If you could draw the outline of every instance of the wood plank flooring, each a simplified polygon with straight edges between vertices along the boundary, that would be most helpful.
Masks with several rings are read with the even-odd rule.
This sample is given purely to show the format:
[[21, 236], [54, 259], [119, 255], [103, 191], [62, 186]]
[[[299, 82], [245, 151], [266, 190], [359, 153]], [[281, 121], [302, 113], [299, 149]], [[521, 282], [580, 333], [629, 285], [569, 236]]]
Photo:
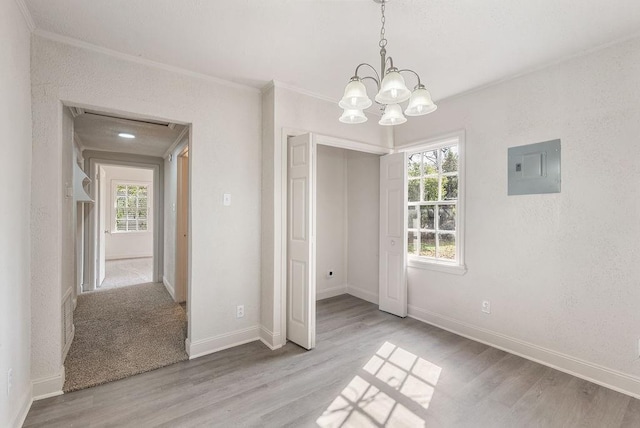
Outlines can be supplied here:
[[411, 319], [401, 319], [379, 311], [376, 306], [345, 294], [319, 302], [317, 310], [318, 348], [308, 352], [290, 343], [279, 350], [271, 351], [258, 341], [111, 383], [33, 403], [24, 427], [130, 426], [135, 427], [250, 426], [263, 427], [364, 426], [493, 427], [640, 427], [640, 401], [569, 375]]

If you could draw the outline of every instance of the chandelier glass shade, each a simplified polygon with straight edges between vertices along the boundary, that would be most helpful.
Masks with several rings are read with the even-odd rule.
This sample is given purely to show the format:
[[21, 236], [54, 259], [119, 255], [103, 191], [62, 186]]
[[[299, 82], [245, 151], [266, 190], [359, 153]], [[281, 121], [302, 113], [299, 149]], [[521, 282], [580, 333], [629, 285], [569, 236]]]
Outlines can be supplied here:
[[[339, 120], [344, 123], [356, 124], [366, 122], [367, 118], [363, 110], [369, 108], [373, 103], [367, 94], [367, 90], [364, 81], [368, 80], [375, 81], [377, 92], [373, 100], [380, 105], [383, 115], [379, 122], [380, 125], [388, 126], [401, 124], [407, 121], [406, 116], [418, 116], [427, 114], [435, 111], [437, 107], [433, 102], [429, 93], [421, 82], [420, 77], [415, 71], [408, 69], [398, 69], [394, 67], [393, 60], [386, 52], [387, 39], [385, 37], [385, 7], [388, 0], [373, 0], [381, 5], [382, 24], [379, 43], [381, 60], [380, 73], [371, 65], [367, 63], [361, 63], [356, 68], [355, 73], [345, 88], [343, 97], [338, 104], [344, 111]], [[403, 74], [409, 74], [418, 81], [412, 92], [407, 86]], [[366, 67], [367, 71], [372, 71], [373, 75], [359, 75], [361, 67]], [[408, 104], [403, 114], [400, 104], [408, 100]]]

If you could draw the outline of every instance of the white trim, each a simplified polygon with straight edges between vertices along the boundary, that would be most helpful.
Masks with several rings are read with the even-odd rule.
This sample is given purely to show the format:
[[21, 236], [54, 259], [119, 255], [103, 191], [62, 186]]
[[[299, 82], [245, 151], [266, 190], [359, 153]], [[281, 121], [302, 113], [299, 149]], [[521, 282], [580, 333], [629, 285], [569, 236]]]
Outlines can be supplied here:
[[163, 276], [162, 281], [169, 294], [170, 294], [173, 300], [176, 301], [175, 294], [175, 290], [173, 285], [166, 279], [164, 275]]
[[59, 373], [55, 375], [32, 380], [32, 392], [34, 401], [56, 396], [64, 394], [62, 390], [65, 379], [65, 371], [64, 366], [61, 366]]
[[280, 334], [271, 332], [270, 330], [263, 326], [261, 326], [259, 331], [260, 337], [260, 341], [273, 351], [280, 348], [284, 345], [281, 342]]
[[[124, 53], [92, 44], [73, 38], [61, 35], [40, 29], [35, 29], [33, 33], [42, 38], [83, 49], [88, 50], [124, 60], [167, 71], [200, 79], [231, 88], [249, 91], [255, 93], [260, 93], [260, 89], [201, 73], [170, 65]], [[171, 123], [181, 123], [173, 121]]]
[[15, 0], [16, 3], [19, 8], [21, 13], [30, 32], [32, 33], [36, 30], [36, 26], [32, 16], [24, 0]]
[[302, 88], [279, 81], [275, 80], [271, 80], [265, 85], [261, 89], [262, 94], [272, 88], [279, 88], [284, 89], [295, 92], [299, 94], [307, 96], [331, 103], [337, 105], [338, 101], [330, 97], [325, 96]]
[[[168, 157], [173, 151], [183, 140], [185, 136], [189, 131], [190, 127], [189, 125], [186, 125], [182, 131], [178, 136], [174, 142], [172, 144], [165, 152], [162, 157], [163, 159], [167, 159]], [[188, 145], [188, 140], [187, 143]]]
[[69, 339], [63, 350], [62, 362], [63, 361], [64, 362], [69, 351], [75, 336], [75, 324], [72, 324], [71, 334]]
[[29, 384], [29, 387], [22, 400], [21, 399], [22, 404], [20, 407], [18, 412], [9, 426], [13, 427], [22, 427], [25, 421], [29, 411], [33, 403], [32, 388], [31, 384]]
[[347, 286], [347, 294], [351, 295], [358, 298], [369, 302], [378, 305], [379, 303], [379, 294], [374, 292], [349, 284]]
[[347, 294], [347, 284], [316, 291], [316, 301], [317, 301], [337, 296]]
[[467, 270], [466, 265], [452, 264], [448, 264], [440, 262], [433, 262], [425, 260], [421, 260], [417, 255], [415, 259], [410, 255], [407, 260], [407, 267], [435, 271], [457, 275], [462, 275], [466, 274]]
[[486, 329], [482, 328], [419, 308], [415, 306], [409, 305], [409, 317], [426, 323], [478, 342], [494, 347], [580, 378], [636, 398], [640, 398], [640, 378], [617, 371], [546, 348], [518, 339]]
[[381, 155], [389, 154], [393, 152], [393, 149], [361, 142], [339, 138], [322, 135], [315, 135], [315, 143], [317, 144], [356, 151]]
[[193, 359], [240, 345], [255, 341], [260, 340], [259, 327], [255, 326], [247, 328], [192, 342], [188, 337], [185, 341], [186, 349], [190, 359]]

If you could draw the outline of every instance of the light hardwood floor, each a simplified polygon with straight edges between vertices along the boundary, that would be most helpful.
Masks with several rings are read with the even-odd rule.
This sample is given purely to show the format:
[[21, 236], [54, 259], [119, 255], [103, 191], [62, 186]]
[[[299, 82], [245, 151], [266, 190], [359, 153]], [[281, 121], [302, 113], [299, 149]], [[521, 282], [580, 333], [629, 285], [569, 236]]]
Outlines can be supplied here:
[[338, 296], [318, 303], [318, 348], [308, 352], [290, 343], [278, 351], [271, 351], [258, 341], [104, 385], [36, 402], [28, 414], [24, 427], [113, 426], [225, 426], [303, 427], [311, 426], [533, 427], [640, 427], [640, 401], [569, 375], [411, 319], [401, 319], [377, 310], [376, 306], [350, 296]]

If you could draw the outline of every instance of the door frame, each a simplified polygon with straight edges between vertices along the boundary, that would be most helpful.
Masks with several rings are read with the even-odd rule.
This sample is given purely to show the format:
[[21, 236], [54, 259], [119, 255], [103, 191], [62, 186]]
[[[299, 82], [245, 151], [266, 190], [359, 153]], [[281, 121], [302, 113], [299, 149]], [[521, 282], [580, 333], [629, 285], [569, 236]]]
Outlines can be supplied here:
[[[377, 146], [362, 142], [318, 134], [311, 131], [284, 127], [282, 131], [280, 143], [281, 160], [280, 165], [275, 165], [276, 171], [280, 168], [280, 188], [276, 187], [274, 192], [279, 193], [280, 199], [279, 207], [281, 223], [279, 232], [274, 235], [280, 243], [280, 252], [274, 253], [275, 265], [279, 266], [280, 280], [279, 290], [280, 313], [278, 314], [274, 307], [274, 319], [280, 319], [280, 333], [281, 347], [286, 344], [287, 331], [286, 326], [287, 320], [287, 230], [288, 218], [287, 214], [288, 192], [288, 138], [309, 133], [314, 139], [312, 158], [317, 160], [317, 145], [322, 145], [375, 154], [384, 155], [393, 153], [397, 151], [391, 148]], [[314, 189], [316, 184], [316, 172], [314, 168], [312, 180]], [[278, 300], [278, 296], [274, 296], [274, 302]], [[316, 263], [315, 256], [312, 263]]]
[[[85, 161], [85, 166], [89, 171], [89, 177], [96, 177], [97, 165], [109, 165], [153, 169], [153, 187], [154, 191], [153, 206], [153, 274], [152, 278], [154, 282], [162, 282], [161, 277], [163, 270], [164, 236], [164, 160], [156, 157], [86, 150], [83, 154]], [[88, 280], [83, 286], [83, 291], [95, 290], [97, 282], [97, 264], [98, 224], [98, 212], [96, 204], [92, 204], [89, 209], [89, 215], [87, 224], [85, 248], [85, 276]], [[90, 195], [95, 202], [97, 195], [97, 186], [93, 184], [90, 188]]]
[[[190, 173], [191, 167], [189, 153], [189, 145], [187, 142], [176, 157], [177, 167], [176, 194], [176, 218], [175, 265], [175, 280], [174, 299], [179, 302], [186, 301], [188, 306], [189, 274], [189, 261], [190, 257], [189, 240], [190, 218]], [[186, 240], [180, 241], [179, 235], [182, 229], [182, 222], [186, 222]], [[187, 165], [186, 192], [183, 188], [185, 185], [183, 177], [185, 161]], [[186, 209], [186, 213], [181, 212]]]

